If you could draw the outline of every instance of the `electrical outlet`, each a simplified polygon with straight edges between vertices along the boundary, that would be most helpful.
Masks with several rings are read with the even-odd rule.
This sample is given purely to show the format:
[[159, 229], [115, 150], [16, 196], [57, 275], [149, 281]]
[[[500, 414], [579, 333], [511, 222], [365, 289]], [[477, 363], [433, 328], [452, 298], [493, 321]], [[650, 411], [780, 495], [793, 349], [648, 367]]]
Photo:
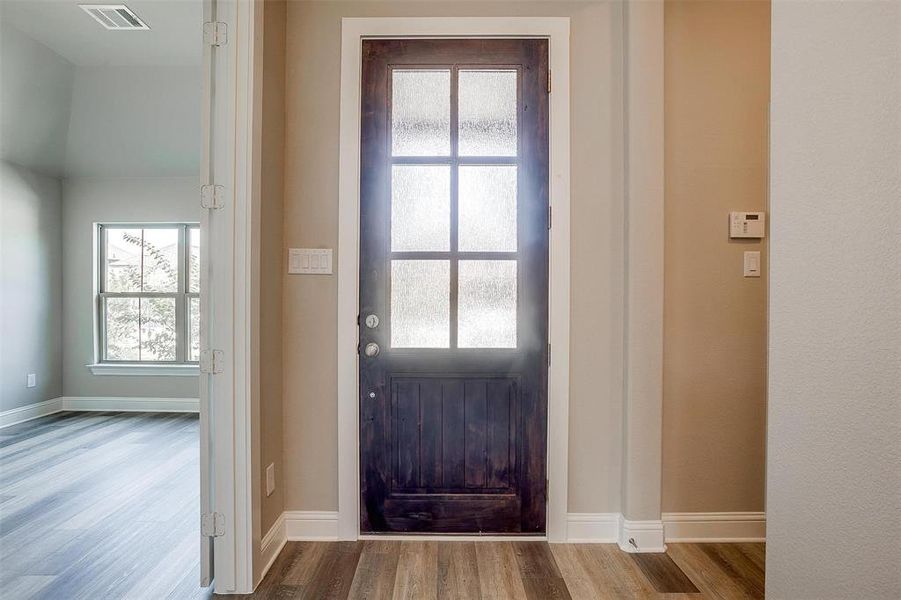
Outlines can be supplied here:
[[266, 471], [266, 493], [267, 497], [273, 493], [275, 489], [275, 466], [273, 462], [267, 466]]
[[26, 383], [27, 388], [32, 388], [36, 387], [36, 374], [27, 374]]

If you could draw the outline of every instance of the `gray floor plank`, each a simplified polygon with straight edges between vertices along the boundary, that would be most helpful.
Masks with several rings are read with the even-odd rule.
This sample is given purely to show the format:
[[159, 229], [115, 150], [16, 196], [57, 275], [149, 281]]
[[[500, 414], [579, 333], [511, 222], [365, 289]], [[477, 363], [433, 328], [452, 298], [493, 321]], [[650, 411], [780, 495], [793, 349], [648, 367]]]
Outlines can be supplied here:
[[210, 597], [210, 591], [199, 589], [199, 437], [197, 416], [188, 414], [112, 413], [78, 413], [66, 412], [8, 427], [0, 431], [0, 598], [90, 599], [172, 599], [187, 600]]

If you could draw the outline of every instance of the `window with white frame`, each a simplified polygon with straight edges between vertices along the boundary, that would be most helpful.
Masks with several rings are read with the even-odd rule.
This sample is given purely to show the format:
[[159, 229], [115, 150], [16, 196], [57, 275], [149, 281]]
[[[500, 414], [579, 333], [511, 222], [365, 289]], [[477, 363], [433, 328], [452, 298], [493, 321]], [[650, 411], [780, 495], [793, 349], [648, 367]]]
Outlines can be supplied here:
[[99, 340], [100, 362], [107, 363], [187, 364], [199, 361], [199, 310], [200, 230], [198, 224], [103, 224], [98, 227], [99, 280], [98, 284]]

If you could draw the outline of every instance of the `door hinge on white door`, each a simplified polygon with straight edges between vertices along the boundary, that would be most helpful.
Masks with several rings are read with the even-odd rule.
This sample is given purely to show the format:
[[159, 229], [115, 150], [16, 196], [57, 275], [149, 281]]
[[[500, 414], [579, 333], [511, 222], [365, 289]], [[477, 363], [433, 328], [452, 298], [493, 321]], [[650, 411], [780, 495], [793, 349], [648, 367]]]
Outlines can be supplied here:
[[218, 185], [203, 185], [201, 188], [201, 199], [200, 203], [202, 208], [207, 209], [221, 209], [224, 205], [224, 186]]
[[200, 354], [199, 366], [201, 373], [212, 374], [217, 374], [222, 372], [224, 359], [223, 352], [219, 350], [203, 350]]
[[203, 33], [204, 43], [213, 46], [221, 46], [227, 44], [227, 24], [223, 22], [205, 22], [203, 25]]
[[211, 513], [203, 513], [201, 516], [201, 535], [209, 537], [217, 537], [225, 535], [225, 520], [223, 514], [216, 512]]
[[549, 231], [552, 227], [552, 208], [549, 204], [548, 208], [547, 219], [547, 227]]
[[547, 86], [547, 94], [551, 93], [551, 85], [552, 78], [551, 71], [552, 70], [548, 69]]
[[551, 345], [549, 342], [547, 345], [547, 362], [548, 368], [551, 364]]

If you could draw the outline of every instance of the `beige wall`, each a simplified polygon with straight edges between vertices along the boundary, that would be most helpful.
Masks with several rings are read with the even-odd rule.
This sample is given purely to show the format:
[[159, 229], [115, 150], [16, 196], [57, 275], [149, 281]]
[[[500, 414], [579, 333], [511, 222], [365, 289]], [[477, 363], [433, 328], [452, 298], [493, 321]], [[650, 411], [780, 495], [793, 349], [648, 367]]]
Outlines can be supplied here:
[[[283, 261], [283, 239], [285, 87], [285, 25], [286, 3], [278, 0], [266, 0], [264, 5], [263, 44], [262, 118], [260, 218], [260, 313], [259, 317], [260, 345], [259, 359], [260, 389], [260, 457], [261, 532], [264, 536], [284, 509], [284, 483], [282, 403], [283, 387], [282, 331]], [[275, 464], [276, 486], [272, 496], [266, 496], [265, 468], [271, 463]]]
[[[618, 3], [594, 2], [295, 2], [287, 4], [287, 116], [286, 125], [285, 246], [337, 248], [337, 226], [340, 22], [341, 16], [572, 16], [571, 52], [572, 168], [572, 306], [569, 507], [570, 512], [614, 512], [620, 509], [622, 394], [622, 297], [623, 275], [621, 15]], [[337, 296], [336, 277], [294, 275], [284, 279], [284, 481], [286, 510], [337, 510], [336, 312]]]
[[760, 249], [766, 271], [766, 242], [728, 239], [727, 216], [730, 210], [767, 210], [767, 106], [769, 98], [770, 3], [757, 1], [705, 2], [667, 0], [665, 10], [665, 296], [663, 471], [663, 512], [764, 511], [766, 377], [766, 278], [743, 278], [742, 252]]

